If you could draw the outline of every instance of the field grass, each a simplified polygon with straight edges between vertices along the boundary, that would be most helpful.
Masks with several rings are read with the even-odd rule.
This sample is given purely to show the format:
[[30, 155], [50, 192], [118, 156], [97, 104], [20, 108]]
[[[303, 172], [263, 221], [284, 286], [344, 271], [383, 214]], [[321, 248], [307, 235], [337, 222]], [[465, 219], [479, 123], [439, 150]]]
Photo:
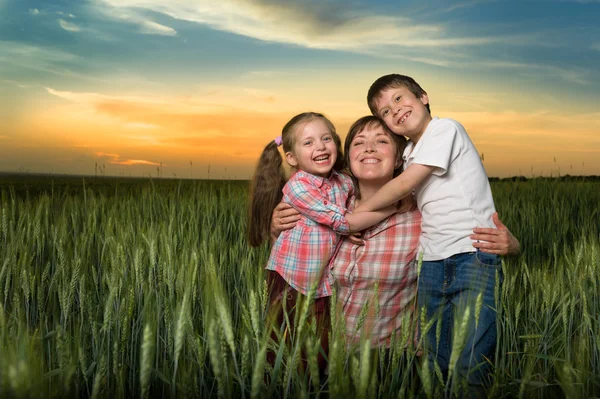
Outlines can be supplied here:
[[[269, 343], [266, 325], [266, 293], [263, 268], [269, 255], [267, 246], [250, 250], [245, 237], [247, 182], [119, 180], [93, 179], [2, 184], [0, 193], [0, 397], [311, 397], [389, 397], [436, 396], [434, 375], [419, 361], [407, 327], [393, 344], [389, 362], [366, 343], [349, 349], [342, 338], [343, 330], [334, 310], [328, 384], [324, 389], [312, 375], [298, 367], [301, 350], [306, 349], [309, 370], [314, 368], [317, 354], [312, 325], [292, 336], [292, 346], [271, 347], [278, 355], [274, 368], [264, 363]], [[501, 218], [522, 243], [522, 256], [506, 259], [499, 312], [499, 339], [492, 397], [588, 397], [600, 395], [600, 183], [532, 180], [525, 182], [493, 182], [492, 187]], [[297, 313], [301, 323], [305, 307]]]

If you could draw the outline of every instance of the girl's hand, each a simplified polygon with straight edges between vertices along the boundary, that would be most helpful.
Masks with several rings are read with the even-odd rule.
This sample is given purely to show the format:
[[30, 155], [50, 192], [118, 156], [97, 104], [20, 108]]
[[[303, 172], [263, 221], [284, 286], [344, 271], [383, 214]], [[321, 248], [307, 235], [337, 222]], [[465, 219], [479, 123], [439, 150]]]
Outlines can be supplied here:
[[497, 212], [493, 215], [492, 219], [497, 228], [475, 228], [470, 238], [476, 242], [472, 242], [474, 247], [479, 249], [483, 252], [501, 255], [518, 255], [520, 252], [520, 243], [500, 220]]
[[272, 239], [275, 240], [279, 236], [282, 231], [290, 229], [294, 227], [301, 217], [300, 213], [296, 210], [290, 205], [281, 201], [275, 208], [272, 214], [270, 233]]

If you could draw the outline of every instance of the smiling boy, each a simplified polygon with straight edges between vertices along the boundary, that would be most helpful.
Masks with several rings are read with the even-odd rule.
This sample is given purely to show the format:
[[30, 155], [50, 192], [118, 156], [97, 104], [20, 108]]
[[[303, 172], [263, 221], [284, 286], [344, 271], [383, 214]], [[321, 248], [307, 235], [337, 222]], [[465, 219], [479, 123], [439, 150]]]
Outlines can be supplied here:
[[[377, 210], [394, 203], [414, 191], [422, 218], [422, 231], [420, 239], [420, 252], [423, 258], [419, 279], [418, 292], [419, 309], [425, 307], [428, 319], [441, 317], [441, 334], [437, 343], [435, 323], [426, 333], [425, 345], [431, 365], [436, 361], [446, 379], [453, 345], [453, 328], [456, 318], [460, 323], [469, 308], [466, 342], [456, 365], [456, 373], [465, 378], [476, 392], [487, 380], [497, 341], [494, 290], [497, 278], [499, 285], [503, 279], [499, 256], [476, 250], [470, 237], [475, 226], [494, 227], [492, 219], [495, 209], [489, 182], [477, 151], [462, 125], [452, 119], [431, 117], [428, 94], [410, 77], [394, 74], [381, 77], [374, 82], [368, 92], [368, 105], [374, 115], [382, 119], [394, 134], [406, 136], [410, 140], [404, 152], [405, 171], [381, 188], [378, 193], [360, 205], [354, 212]], [[478, 296], [480, 305], [476, 306]]]

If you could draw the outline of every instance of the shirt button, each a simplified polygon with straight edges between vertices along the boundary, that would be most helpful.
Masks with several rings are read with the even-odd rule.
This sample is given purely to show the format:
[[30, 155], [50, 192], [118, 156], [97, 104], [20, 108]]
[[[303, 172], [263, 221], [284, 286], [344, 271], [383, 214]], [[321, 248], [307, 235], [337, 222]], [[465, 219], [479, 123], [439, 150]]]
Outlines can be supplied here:
[[325, 204], [323, 205], [328, 205], [328, 201], [326, 200], [325, 199], [323, 203]]

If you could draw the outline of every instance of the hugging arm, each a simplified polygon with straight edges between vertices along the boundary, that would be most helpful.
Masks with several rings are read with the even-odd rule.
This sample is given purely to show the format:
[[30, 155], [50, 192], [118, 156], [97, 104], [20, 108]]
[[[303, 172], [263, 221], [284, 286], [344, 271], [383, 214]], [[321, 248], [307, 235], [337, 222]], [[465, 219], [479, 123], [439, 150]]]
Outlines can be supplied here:
[[[290, 229], [294, 227], [301, 217], [300, 213], [290, 205], [281, 201], [273, 211], [271, 221], [270, 233], [272, 242], [273, 240], [274, 242], [282, 231]], [[360, 237], [360, 233], [356, 233], [348, 236], [348, 239], [356, 245], [364, 245], [364, 241]]]
[[476, 228], [472, 231], [475, 233], [470, 236], [473, 241], [473, 246], [484, 252], [501, 255], [518, 255], [520, 252], [520, 244], [518, 240], [500, 220], [497, 212], [493, 215], [492, 219], [497, 228]]
[[375, 224], [395, 212], [395, 208], [391, 207], [371, 212], [365, 212], [361, 215], [347, 214], [346, 209], [341, 207], [325, 198], [318, 188], [307, 179], [300, 177], [295, 181], [290, 180], [284, 188], [284, 198], [302, 215], [318, 223], [329, 227], [337, 233], [346, 235], [353, 232], [362, 230]]
[[417, 164], [413, 163], [402, 173], [387, 183], [380, 189], [368, 200], [362, 203], [356, 209], [354, 213], [379, 210], [396, 203], [406, 196], [411, 193], [414, 188], [434, 171], [435, 166]]

